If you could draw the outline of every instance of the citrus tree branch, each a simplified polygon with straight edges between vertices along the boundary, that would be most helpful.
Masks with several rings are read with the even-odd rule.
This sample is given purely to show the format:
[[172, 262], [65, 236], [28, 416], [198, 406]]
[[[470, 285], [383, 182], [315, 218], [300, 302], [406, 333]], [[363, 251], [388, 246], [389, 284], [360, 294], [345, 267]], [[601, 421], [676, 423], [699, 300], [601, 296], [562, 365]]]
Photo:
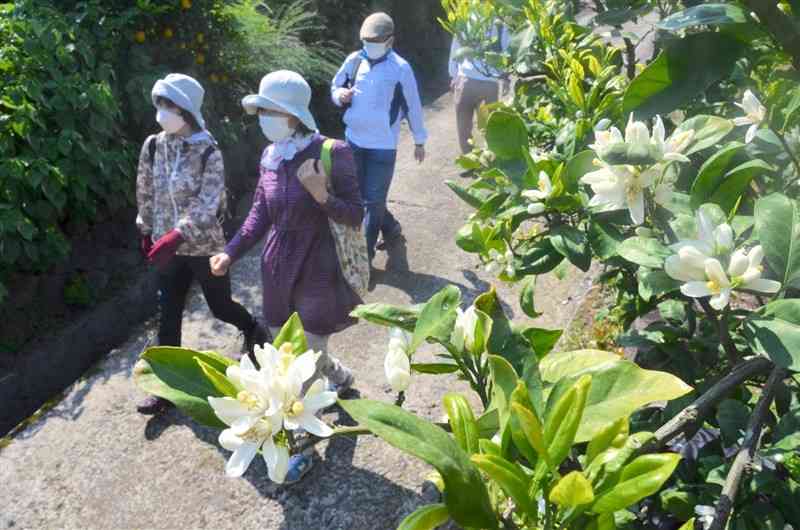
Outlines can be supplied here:
[[656, 431], [655, 436], [650, 442], [642, 446], [639, 450], [639, 454], [661, 450], [669, 442], [681, 434], [702, 423], [707, 416], [712, 413], [718, 403], [724, 399], [736, 388], [753, 377], [767, 372], [774, 367], [769, 359], [762, 357], [755, 357], [740, 364], [729, 374], [715, 384], [694, 402]]
[[792, 58], [795, 69], [800, 70], [800, 33], [790, 17], [783, 13], [778, 7], [779, 2], [775, 1], [761, 0], [744, 0], [743, 2], [749, 10], [755, 13], [760, 21], [766, 26], [773, 38]]
[[736, 456], [726, 479], [720, 499], [717, 504], [715, 516], [709, 530], [724, 530], [730, 517], [743, 475], [750, 464], [760, 444], [763, 426], [767, 418], [768, 413], [775, 396], [776, 387], [780, 384], [787, 375], [787, 371], [780, 367], [774, 367], [764, 388], [754, 411], [749, 421], [744, 441]]

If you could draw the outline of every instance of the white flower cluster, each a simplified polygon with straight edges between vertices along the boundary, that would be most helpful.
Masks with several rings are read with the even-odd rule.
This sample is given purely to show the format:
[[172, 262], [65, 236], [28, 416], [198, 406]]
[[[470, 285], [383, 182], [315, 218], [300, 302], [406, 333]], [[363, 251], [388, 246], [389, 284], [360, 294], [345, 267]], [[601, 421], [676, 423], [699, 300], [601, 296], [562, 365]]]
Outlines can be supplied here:
[[219, 441], [223, 448], [234, 452], [226, 466], [226, 475], [233, 477], [242, 476], [260, 449], [267, 466], [270, 479], [282, 484], [288, 470], [289, 450], [285, 440], [284, 430], [295, 431], [300, 429], [321, 437], [329, 437], [334, 431], [316, 416], [318, 411], [336, 402], [337, 394], [326, 390], [323, 379], [315, 380], [304, 393], [304, 386], [315, 375], [318, 354], [310, 350], [296, 357], [290, 344], [286, 343], [278, 350], [268, 344], [262, 348], [256, 347], [255, 355], [260, 368], [256, 367], [247, 355], [243, 356], [239, 365], [230, 366], [226, 371], [226, 375], [238, 392], [236, 397], [209, 397], [208, 400], [218, 418], [230, 427], [219, 435]]
[[665, 261], [665, 272], [674, 279], [685, 283], [680, 288], [684, 295], [694, 298], [710, 297], [710, 304], [714, 309], [721, 310], [728, 306], [733, 290], [740, 290], [771, 294], [777, 293], [781, 287], [780, 282], [762, 278], [764, 253], [760, 245], [749, 250], [741, 249], [734, 250], [734, 236], [732, 228], [726, 223], [715, 226], [709, 216], [700, 210], [697, 215], [697, 234], [695, 239], [682, 241], [670, 247], [677, 252]]
[[[642, 224], [645, 219], [645, 190], [651, 189], [657, 202], [662, 204], [668, 201], [671, 195], [671, 185], [664, 177], [667, 166], [672, 162], [688, 162], [689, 160], [683, 153], [694, 139], [694, 130], [677, 131], [667, 139], [663, 122], [660, 117], [656, 117], [652, 135], [644, 122], [634, 120], [631, 114], [624, 137], [618, 128], [595, 132], [595, 143], [589, 146], [598, 156], [594, 163], [602, 168], [587, 174], [580, 180], [591, 187], [594, 193], [589, 205], [607, 211], [625, 209], [629, 210], [632, 221], [637, 224]], [[618, 164], [611, 157], [612, 153], [622, 153], [622, 159], [631, 158], [625, 155], [637, 154], [648, 163], [644, 166], [627, 163]]]
[[529, 200], [530, 201], [527, 207], [527, 212], [531, 215], [538, 215], [544, 212], [546, 208], [544, 202], [552, 195], [553, 189], [552, 183], [550, 177], [543, 171], [539, 172], [538, 189], [522, 191], [521, 196]]
[[745, 112], [745, 116], [736, 118], [733, 121], [734, 125], [739, 126], [749, 125], [750, 126], [746, 134], [745, 142], [750, 143], [755, 137], [759, 127], [766, 117], [767, 110], [750, 90], [746, 90], [741, 103], [734, 103]]
[[391, 328], [388, 349], [384, 362], [385, 375], [394, 392], [403, 392], [410, 386], [411, 378], [411, 374], [410, 357], [412, 352], [410, 350], [412, 335], [398, 328]]
[[492, 275], [497, 275], [504, 271], [509, 276], [513, 277], [516, 273], [516, 269], [514, 265], [514, 253], [508, 248], [504, 254], [502, 254], [495, 249], [490, 249], [489, 254], [489, 260], [485, 267], [486, 272]]

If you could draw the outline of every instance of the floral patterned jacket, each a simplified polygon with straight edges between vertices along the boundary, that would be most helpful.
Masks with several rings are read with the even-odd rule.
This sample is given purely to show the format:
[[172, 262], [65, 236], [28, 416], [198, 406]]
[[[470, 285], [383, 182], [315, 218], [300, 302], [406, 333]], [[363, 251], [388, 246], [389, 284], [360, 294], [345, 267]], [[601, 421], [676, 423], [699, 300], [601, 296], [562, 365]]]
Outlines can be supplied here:
[[[218, 217], [225, 200], [225, 183], [223, 159], [214, 139], [209, 133], [205, 131], [186, 138], [162, 132], [155, 137], [156, 147], [152, 163], [149, 146], [150, 138], [143, 144], [139, 160], [136, 192], [138, 209], [137, 226], [142, 234], [151, 234], [154, 241], [173, 229], [179, 230], [184, 238], [176, 254], [195, 256], [209, 256], [223, 251], [225, 244], [224, 233]], [[202, 167], [204, 154], [210, 146], [216, 147], [208, 157], [203, 171]]]

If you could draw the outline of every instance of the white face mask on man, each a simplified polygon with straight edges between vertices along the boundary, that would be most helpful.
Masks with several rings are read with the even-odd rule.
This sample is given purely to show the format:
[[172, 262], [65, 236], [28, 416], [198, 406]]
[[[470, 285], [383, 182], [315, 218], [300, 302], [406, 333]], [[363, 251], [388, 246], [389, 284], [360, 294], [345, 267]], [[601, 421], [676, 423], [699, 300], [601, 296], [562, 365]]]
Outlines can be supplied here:
[[364, 51], [365, 51], [369, 59], [376, 60], [381, 58], [386, 55], [390, 48], [391, 44], [390, 40], [378, 43], [365, 41], [362, 41]]
[[156, 120], [158, 123], [167, 134], [175, 134], [186, 126], [186, 122], [180, 114], [164, 108], [158, 108], [156, 116]]
[[289, 126], [289, 118], [285, 116], [271, 116], [263, 115], [259, 117], [259, 122], [263, 133], [267, 139], [273, 142], [279, 142], [288, 138], [296, 131]]

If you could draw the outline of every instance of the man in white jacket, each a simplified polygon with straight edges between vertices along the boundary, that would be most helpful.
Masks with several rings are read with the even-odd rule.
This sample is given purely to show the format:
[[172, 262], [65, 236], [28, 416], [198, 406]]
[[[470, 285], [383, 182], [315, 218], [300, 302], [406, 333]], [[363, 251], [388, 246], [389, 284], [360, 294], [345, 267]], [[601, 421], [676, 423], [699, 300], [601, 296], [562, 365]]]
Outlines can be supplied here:
[[[449, 66], [449, 72], [451, 79], [451, 88], [454, 93], [456, 108], [457, 125], [461, 150], [464, 155], [472, 151], [472, 139], [474, 115], [481, 105], [498, 101], [501, 73], [476, 59], [464, 58], [458, 58], [462, 45], [455, 36], [452, 43]], [[510, 42], [509, 31], [499, 21], [486, 36], [494, 42], [493, 47], [495, 52], [501, 52], [508, 49]], [[466, 172], [461, 176], [466, 176], [470, 173]]]
[[[348, 106], [343, 118], [346, 126], [346, 138], [353, 150], [359, 175], [361, 193], [365, 208], [365, 228], [370, 261], [374, 257], [376, 247], [382, 248], [402, 240], [401, 225], [387, 209], [387, 198], [394, 172], [401, 120], [407, 119], [416, 144], [414, 156], [419, 163], [424, 162], [427, 133], [424, 124], [422, 106], [414, 73], [409, 63], [393, 51], [394, 37], [394, 22], [386, 13], [376, 13], [365, 19], [360, 32], [363, 49], [353, 53], [347, 58], [332, 81], [331, 91], [333, 102], [338, 106]], [[379, 233], [383, 238], [383, 244], [378, 244]]]

